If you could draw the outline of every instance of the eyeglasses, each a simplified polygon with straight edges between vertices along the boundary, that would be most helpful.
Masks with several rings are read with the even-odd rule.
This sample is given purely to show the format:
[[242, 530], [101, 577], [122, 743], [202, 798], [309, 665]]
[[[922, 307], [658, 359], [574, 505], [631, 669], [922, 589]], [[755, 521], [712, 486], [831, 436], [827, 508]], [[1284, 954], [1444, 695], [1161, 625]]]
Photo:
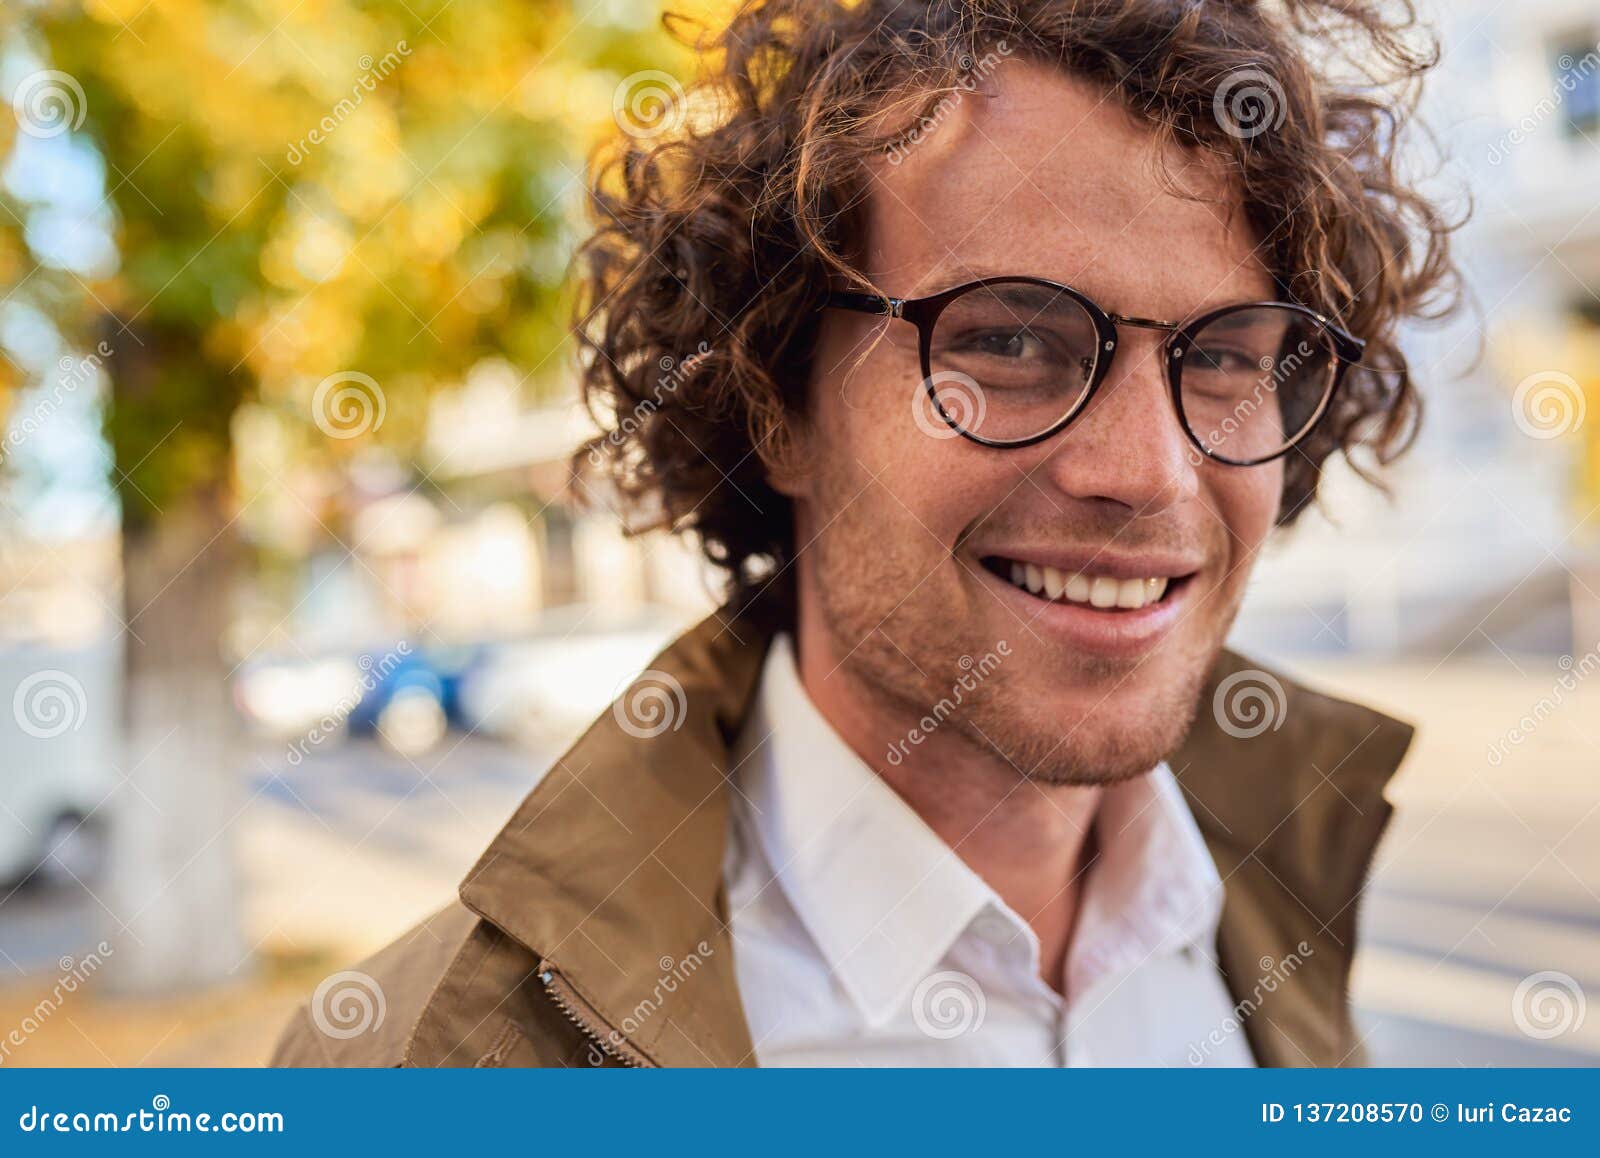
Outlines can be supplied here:
[[1039, 278], [984, 278], [923, 298], [899, 299], [845, 291], [829, 292], [826, 306], [910, 321], [919, 329], [923, 387], [938, 416], [951, 430], [980, 445], [1003, 449], [1031, 446], [1060, 432], [1085, 409], [1112, 365], [1121, 326], [1165, 331], [1164, 366], [1173, 406], [1189, 441], [1207, 458], [1234, 466], [1260, 465], [1282, 456], [1309, 435], [1324, 414], [1348, 366], [1359, 362], [1366, 344], [1305, 306], [1280, 301], [1227, 305], [1179, 323], [1109, 313], [1074, 288]]

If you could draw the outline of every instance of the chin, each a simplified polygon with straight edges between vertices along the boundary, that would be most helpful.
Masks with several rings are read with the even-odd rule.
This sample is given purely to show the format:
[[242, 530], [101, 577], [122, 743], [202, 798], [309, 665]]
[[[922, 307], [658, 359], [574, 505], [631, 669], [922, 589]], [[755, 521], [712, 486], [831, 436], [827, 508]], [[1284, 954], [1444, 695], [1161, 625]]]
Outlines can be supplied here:
[[[1063, 695], [1060, 689], [1007, 687], [984, 714], [996, 717], [980, 725], [983, 738], [1002, 750], [1025, 778], [1045, 784], [1110, 785], [1146, 773], [1181, 747], [1196, 714], [1205, 671], [1176, 673], [1168, 666], [1159, 683], [1134, 677], [1124, 683], [1092, 681]], [[1032, 709], [1017, 710], [1016, 705], [1035, 704]]]

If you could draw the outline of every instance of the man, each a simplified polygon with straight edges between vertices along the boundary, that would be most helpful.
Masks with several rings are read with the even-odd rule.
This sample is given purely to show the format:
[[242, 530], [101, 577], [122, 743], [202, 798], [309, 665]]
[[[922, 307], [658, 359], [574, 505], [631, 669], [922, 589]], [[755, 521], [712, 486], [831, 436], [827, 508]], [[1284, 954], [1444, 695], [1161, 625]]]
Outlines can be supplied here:
[[720, 38], [698, 117], [630, 139], [593, 182], [597, 229], [582, 249], [584, 386], [609, 429], [592, 450], [635, 511], [697, 536], [729, 577], [729, 604], [670, 648], [552, 769], [463, 882], [459, 900], [352, 975], [384, 999], [387, 1017], [355, 1034], [332, 1023], [327, 986], [284, 1036], [277, 1061], [313, 1065], [1340, 1065], [1362, 1057], [1346, 998], [1359, 894], [1388, 810], [1381, 791], [1410, 743], [1407, 725], [1309, 691], [1221, 649], [1260, 548], [1313, 497], [1323, 462], [1366, 439], [1382, 461], [1404, 447], [1416, 406], [1393, 332], [1450, 278], [1445, 225], [1393, 172], [1400, 102], [1379, 87], [1342, 91], [1318, 72], [1335, 44], [1353, 45], [1368, 75], [1408, 81], [1428, 65], [1375, 6], [1113, 0], [1036, 3], [776, 0], [743, 6]]

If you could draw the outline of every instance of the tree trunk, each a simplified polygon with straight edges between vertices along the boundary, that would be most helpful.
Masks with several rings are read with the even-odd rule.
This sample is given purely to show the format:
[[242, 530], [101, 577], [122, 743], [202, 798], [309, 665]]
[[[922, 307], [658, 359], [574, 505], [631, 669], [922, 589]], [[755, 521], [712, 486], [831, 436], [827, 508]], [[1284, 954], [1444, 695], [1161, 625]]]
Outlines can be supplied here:
[[109, 905], [116, 956], [106, 980], [123, 993], [171, 992], [242, 977], [250, 958], [241, 930], [239, 870], [233, 853], [236, 827], [245, 798], [235, 716], [229, 691], [223, 645], [238, 550], [226, 504], [217, 493], [203, 493], [125, 530], [123, 547], [126, 635], [123, 785], [115, 796]]

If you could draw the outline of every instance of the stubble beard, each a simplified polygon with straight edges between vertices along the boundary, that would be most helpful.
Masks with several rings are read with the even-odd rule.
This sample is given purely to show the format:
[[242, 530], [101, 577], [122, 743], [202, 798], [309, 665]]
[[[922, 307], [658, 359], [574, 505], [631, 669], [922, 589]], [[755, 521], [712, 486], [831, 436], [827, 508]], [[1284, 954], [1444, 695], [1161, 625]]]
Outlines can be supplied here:
[[925, 558], [914, 562], [884, 536], [866, 536], [848, 512], [812, 544], [812, 598], [831, 651], [829, 679], [843, 679], [882, 724], [878, 750], [859, 753], [875, 767], [887, 759], [914, 771], [920, 749], [936, 741], [946, 752], [957, 738], [975, 761], [986, 761], [1004, 773], [1048, 785], [1111, 785], [1148, 772], [1179, 749], [1194, 720], [1205, 678], [1220, 646], [1220, 636], [1200, 653], [1155, 657], [1143, 663], [1160, 665], [1160, 680], [1138, 679], [1153, 691], [1130, 703], [1136, 677], [1149, 674], [1120, 663], [1082, 656], [1073, 659], [1071, 682], [1082, 690], [1063, 711], [1037, 689], [1036, 655], [1046, 645], [1020, 621], [1002, 638], [980, 638], [962, 615], [941, 610]]

